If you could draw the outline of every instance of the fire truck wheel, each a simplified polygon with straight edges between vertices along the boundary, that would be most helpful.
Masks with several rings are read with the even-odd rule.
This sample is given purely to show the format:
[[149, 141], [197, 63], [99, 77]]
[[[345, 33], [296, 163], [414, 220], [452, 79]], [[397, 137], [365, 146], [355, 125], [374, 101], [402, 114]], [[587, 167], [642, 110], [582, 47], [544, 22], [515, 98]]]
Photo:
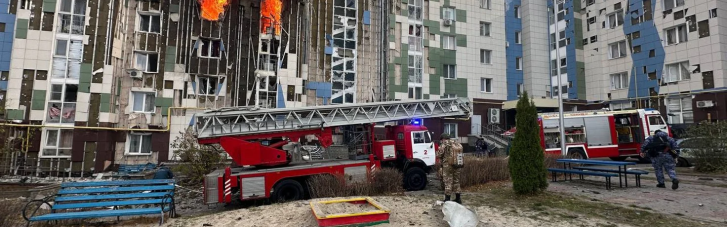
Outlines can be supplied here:
[[271, 198], [273, 202], [278, 202], [299, 200], [303, 199], [304, 195], [304, 189], [302, 185], [298, 181], [290, 179], [286, 179], [279, 182], [274, 186], [273, 191]]
[[575, 149], [569, 149], [568, 156], [569, 158], [576, 159], [587, 159], [587, 157], [585, 153], [582, 149], [577, 148]]
[[616, 161], [623, 161], [627, 159], [629, 157], [610, 157], [611, 160]]
[[406, 172], [404, 178], [404, 186], [406, 190], [413, 191], [423, 190], [426, 187], [427, 183], [427, 176], [426, 172], [422, 169], [418, 167], [410, 167]]

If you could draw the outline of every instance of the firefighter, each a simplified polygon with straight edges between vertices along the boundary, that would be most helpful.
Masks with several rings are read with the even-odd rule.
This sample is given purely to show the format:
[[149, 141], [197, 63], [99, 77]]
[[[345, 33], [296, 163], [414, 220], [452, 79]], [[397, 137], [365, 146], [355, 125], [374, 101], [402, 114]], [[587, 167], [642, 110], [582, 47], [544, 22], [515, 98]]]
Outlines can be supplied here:
[[679, 187], [679, 181], [677, 178], [675, 168], [679, 153], [679, 149], [678, 145], [673, 138], [669, 137], [668, 133], [657, 130], [654, 134], [646, 139], [641, 146], [641, 152], [640, 154], [642, 158], [648, 155], [650, 157], [658, 182], [657, 187], [661, 188], [665, 188], [663, 170], [664, 172], [664, 168], [672, 181], [672, 189], [675, 190]]
[[459, 143], [451, 139], [450, 134], [442, 134], [439, 150], [437, 152], [437, 158], [441, 160], [442, 170], [442, 179], [444, 186], [445, 198], [445, 202], [450, 200], [452, 194], [455, 194], [454, 202], [461, 203], [460, 192], [460, 184], [459, 182], [461, 173], [461, 169], [463, 166], [463, 148]]

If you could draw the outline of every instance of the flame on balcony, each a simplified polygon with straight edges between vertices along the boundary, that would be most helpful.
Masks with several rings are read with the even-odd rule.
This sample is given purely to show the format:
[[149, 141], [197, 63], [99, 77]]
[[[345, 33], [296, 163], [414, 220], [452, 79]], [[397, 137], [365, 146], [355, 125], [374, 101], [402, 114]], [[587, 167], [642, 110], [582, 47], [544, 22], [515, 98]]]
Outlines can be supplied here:
[[212, 21], [217, 21], [221, 19], [224, 14], [225, 8], [229, 3], [229, 0], [197, 0], [200, 4], [201, 8], [201, 18]]
[[274, 29], [275, 35], [280, 35], [281, 29], [280, 19], [281, 15], [282, 5], [282, 0], [263, 0], [261, 6], [261, 33], [270, 33], [273, 31], [270, 29]]

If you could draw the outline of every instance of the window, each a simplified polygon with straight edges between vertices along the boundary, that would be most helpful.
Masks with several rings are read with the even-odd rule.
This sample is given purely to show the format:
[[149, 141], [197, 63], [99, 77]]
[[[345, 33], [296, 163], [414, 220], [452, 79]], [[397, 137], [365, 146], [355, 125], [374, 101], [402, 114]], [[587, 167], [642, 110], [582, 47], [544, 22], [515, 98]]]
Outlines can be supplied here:
[[45, 142], [41, 156], [44, 157], [70, 157], [72, 148], [73, 138], [73, 129], [46, 129], [45, 138]]
[[443, 67], [443, 75], [445, 79], [456, 79], [456, 65], [446, 65], [446, 63]]
[[519, 83], [515, 86], [518, 86], [516, 87], [517, 91], [516, 89], [516, 94], [519, 96], [523, 94], [524, 90], [524, 85], [523, 83]]
[[484, 64], [492, 64], [491, 59], [491, 57], [492, 51], [490, 50], [481, 49], [480, 52], [480, 62]]
[[50, 97], [48, 103], [48, 114], [46, 120], [47, 123], [75, 123], [75, 117], [78, 88], [78, 84], [51, 84]]
[[57, 24], [59, 33], [63, 33], [77, 35], [83, 35], [85, 26], [86, 0], [61, 0], [59, 13], [58, 11], [59, 20]]
[[198, 53], [199, 57], [218, 58], [220, 57], [221, 47], [221, 40], [217, 39], [213, 39], [201, 38], [200, 41], [200, 45]]
[[624, 57], [626, 56], [626, 52], [627, 50], [625, 41], [620, 41], [620, 42], [609, 44], [609, 59], [614, 59]]
[[457, 138], [457, 123], [445, 123], [443, 133], [449, 134], [451, 138]]
[[517, 70], [522, 70], [523, 65], [522, 58], [523, 57], [516, 57], [515, 68]]
[[655, 116], [648, 116], [649, 124], [652, 125], [663, 125], [665, 124], [661, 116], [657, 115]]
[[684, 61], [686, 62], [682, 62], [670, 64], [665, 65], [665, 68], [664, 73], [665, 75], [663, 79], [662, 77], [662, 81], [666, 83], [675, 82], [683, 80], [689, 80], [690, 78], [689, 61]]
[[422, 99], [422, 87], [409, 87], [409, 89], [408, 93], [409, 99]]
[[492, 23], [484, 22], [480, 22], [480, 36], [491, 36], [490, 30], [491, 24]]
[[680, 43], [688, 41], [687, 40], [687, 29], [685, 25], [686, 24], [682, 24], [672, 28], [666, 29], [666, 39], [667, 45], [672, 45]]
[[151, 146], [152, 138], [151, 134], [146, 133], [142, 134], [133, 133], [129, 134], [129, 141], [128, 154], [151, 154]]
[[520, 11], [520, 7], [518, 6], [514, 6], [514, 17], [517, 18], [521, 18]]
[[481, 92], [492, 93], [492, 79], [490, 78], [481, 78]]
[[683, 6], [685, 2], [684, 0], [664, 0], [664, 11], [672, 9], [678, 7]]
[[408, 55], [408, 75], [409, 79], [408, 81], [412, 83], [422, 83], [422, 75], [423, 71], [422, 66], [422, 55]]
[[521, 31], [516, 31], [515, 34], [515, 43], [517, 44], [521, 44], [522, 42]]
[[457, 98], [457, 94], [446, 93], [442, 95], [442, 98]]
[[717, 9], [715, 8], [716, 9], [711, 9], [709, 12], [709, 18], [716, 18], [717, 16]]
[[218, 77], [210, 76], [199, 76], [198, 79], [198, 85], [199, 89], [198, 94], [201, 95], [211, 95], [213, 96], [217, 94], [219, 79]]
[[693, 114], [692, 100], [691, 96], [686, 96], [682, 97], [668, 98], [667, 101], [667, 106], [668, 120], [670, 124], [694, 123]]
[[421, 131], [417, 132], [412, 132], [413, 139], [413, 143], [415, 144], [418, 144], [431, 143], [431, 139], [429, 133], [425, 131]]
[[78, 40], [72, 39], [71, 40], [65, 39], [57, 39], [55, 49], [53, 55], [52, 77], [58, 79], [68, 78], [77, 79], [80, 77], [80, 69], [83, 52], [83, 41], [79, 39]]
[[611, 83], [611, 90], [616, 90], [628, 88], [628, 76], [627, 72], [623, 72], [623, 73], [612, 74], [610, 75]]
[[491, 0], [480, 0], [480, 8], [487, 9], [491, 9]]
[[453, 36], [443, 36], [442, 41], [442, 45], [444, 49], [453, 50], [455, 49], [456, 43], [456, 38]]
[[142, 112], [151, 113], [155, 111], [155, 104], [154, 106], [155, 99], [155, 95], [154, 93], [146, 92], [132, 92], [133, 98], [133, 111], [136, 112]]
[[587, 6], [591, 6], [591, 5], [595, 4], [595, 0], [588, 0], [587, 2]]
[[456, 18], [456, 10], [453, 8], [446, 7], [442, 9], [443, 15], [442, 14], [442, 19], [447, 20], [455, 20]]
[[157, 72], [158, 68], [158, 53], [152, 52], [135, 52], [135, 67], [136, 69], [144, 71], [144, 72], [153, 73]]
[[422, 19], [422, 12], [423, 0], [412, 0], [408, 1], [408, 17], [410, 20], [421, 21]]
[[617, 27], [622, 25], [624, 22], [624, 18], [623, 11], [620, 10], [618, 11], [607, 15], [607, 27], [613, 29]]
[[161, 15], [157, 13], [143, 12], [139, 12], [139, 31], [153, 33], [161, 33]]
[[422, 51], [423, 47], [422, 35], [423, 25], [419, 24], [410, 24], [409, 27], [408, 42], [409, 40], [409, 51], [420, 52]]

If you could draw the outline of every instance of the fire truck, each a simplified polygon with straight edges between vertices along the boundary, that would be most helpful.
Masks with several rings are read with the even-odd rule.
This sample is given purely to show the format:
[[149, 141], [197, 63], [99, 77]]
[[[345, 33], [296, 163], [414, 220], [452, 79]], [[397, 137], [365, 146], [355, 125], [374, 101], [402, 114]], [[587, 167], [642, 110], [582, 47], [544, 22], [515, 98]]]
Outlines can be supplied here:
[[206, 204], [229, 203], [234, 199], [241, 200], [271, 199], [275, 201], [303, 199], [307, 192], [306, 181], [312, 176], [321, 175], [344, 176], [346, 183], [368, 180], [372, 173], [382, 167], [395, 167], [404, 173], [404, 187], [409, 190], [420, 190], [426, 187], [428, 173], [436, 162], [435, 151], [437, 147], [426, 127], [421, 124], [424, 118], [470, 118], [473, 104], [466, 98], [452, 98], [450, 99], [403, 101], [334, 105], [297, 108], [257, 109], [242, 107], [206, 111], [195, 116], [194, 131], [199, 143], [205, 145], [219, 145], [233, 161], [233, 165], [206, 175], [204, 182], [204, 199]]
[[651, 109], [637, 109], [633, 110], [611, 111], [603, 110], [568, 112], [564, 113], [564, 127], [566, 147], [562, 152], [560, 146], [559, 113], [545, 113], [539, 114], [539, 120], [541, 139], [541, 144], [544, 148], [546, 153], [557, 155], [566, 155], [573, 158], [583, 159], [607, 157], [613, 160], [622, 161], [630, 157], [640, 158], [639, 154], [642, 142], [656, 131], [660, 130], [672, 134], [670, 129], [658, 111]]

